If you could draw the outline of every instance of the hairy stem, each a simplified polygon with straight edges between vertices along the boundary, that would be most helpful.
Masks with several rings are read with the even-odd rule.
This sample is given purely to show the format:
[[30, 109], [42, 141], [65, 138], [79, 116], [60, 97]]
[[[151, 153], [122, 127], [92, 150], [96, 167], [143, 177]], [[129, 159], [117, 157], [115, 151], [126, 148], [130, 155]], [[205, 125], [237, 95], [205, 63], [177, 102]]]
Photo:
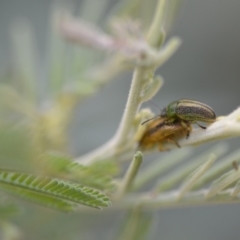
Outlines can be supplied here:
[[160, 35], [155, 33], [160, 33], [160, 32], [162, 25], [165, 11], [166, 7], [166, 0], [158, 0], [158, 6], [157, 6], [155, 14], [149, 31], [147, 37], [148, 42], [150, 45], [155, 47], [157, 44], [159, 40]]
[[146, 80], [145, 75], [146, 77], [146, 71], [141, 68], [136, 68], [136, 69], [133, 74], [132, 84], [131, 85], [129, 94], [123, 116], [118, 129], [115, 136], [117, 140], [117, 147], [121, 147], [125, 142], [127, 136], [128, 136], [131, 129], [134, 118], [140, 106], [140, 97], [139, 97], [142, 90], [142, 85], [143, 87], [144, 80]]
[[[149, 77], [153, 77], [156, 69], [159, 65], [158, 66], [159, 59], [156, 59], [152, 66], [147, 67], [145, 66], [137, 66], [134, 71], [133, 76], [132, 82], [123, 116], [118, 129], [116, 133], [112, 139], [105, 144], [99, 148], [88, 154], [75, 160], [85, 164], [89, 164], [94, 161], [111, 156], [115, 154], [127, 143], [128, 137], [131, 132], [133, 126], [133, 122], [137, 112], [142, 102], [141, 97], [140, 97], [144, 87], [149, 79]], [[153, 20], [150, 29], [149, 33], [147, 36], [147, 41], [151, 47], [155, 44], [155, 39], [159, 38], [161, 34], [160, 28], [162, 24], [163, 16], [165, 9], [165, 0], [159, 0]], [[172, 54], [176, 48], [172, 49], [168, 49]], [[163, 54], [164, 59], [165, 54]]]
[[142, 162], [143, 158], [141, 152], [137, 152], [134, 157], [121, 183], [116, 194], [116, 199], [118, 199], [120, 198], [128, 191], [132, 184], [134, 179], [135, 179], [136, 175], [137, 174]]

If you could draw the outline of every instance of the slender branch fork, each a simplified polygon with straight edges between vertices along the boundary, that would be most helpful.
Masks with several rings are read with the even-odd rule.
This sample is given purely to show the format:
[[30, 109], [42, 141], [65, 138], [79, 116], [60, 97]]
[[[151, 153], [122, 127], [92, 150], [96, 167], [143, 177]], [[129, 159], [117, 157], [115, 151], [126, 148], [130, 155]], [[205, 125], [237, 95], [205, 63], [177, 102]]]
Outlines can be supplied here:
[[[134, 143], [133, 139], [134, 131], [134, 121], [142, 103], [150, 99], [154, 96], [161, 86], [163, 81], [160, 76], [155, 76], [155, 70], [167, 61], [175, 52], [180, 45], [181, 41], [177, 38], [170, 39], [165, 45], [158, 49], [158, 44], [164, 37], [162, 32], [164, 15], [166, 8], [166, 0], [159, 0], [153, 20], [146, 38], [146, 42], [141, 39], [133, 45], [132, 39], [124, 41], [122, 47], [119, 46], [120, 41], [98, 32], [99, 38], [94, 38], [93, 42], [87, 40], [93, 36], [90, 28], [83, 34], [75, 31], [79, 26], [72, 28], [69, 34], [74, 41], [83, 38], [84, 42], [95, 45], [99, 49], [115, 51], [119, 50], [121, 57], [125, 57], [125, 62], [135, 66], [128, 98], [124, 112], [118, 128], [113, 138], [99, 148], [87, 154], [76, 159], [76, 163], [87, 164], [111, 157], [115, 157], [120, 153], [126, 153], [127, 150], [134, 149]], [[196, 184], [199, 188], [199, 180], [212, 165], [217, 156], [211, 155], [209, 159], [195, 170], [181, 188], [176, 190], [167, 189], [162, 192], [156, 187], [151, 192], [137, 194], [133, 193], [125, 194], [134, 186], [133, 182], [137, 174], [142, 162], [142, 154], [137, 152], [124, 177], [119, 181], [119, 185], [113, 197], [114, 209], [140, 206], [142, 209], [171, 207], [185, 205], [199, 205], [215, 203], [239, 201], [240, 183], [233, 188], [223, 191], [225, 187], [229, 186], [240, 178], [240, 171], [230, 171], [225, 179], [218, 178], [218, 182], [207, 189], [199, 189], [195, 190]], [[192, 146], [215, 140], [240, 136], [240, 107], [226, 117], [219, 117], [216, 122], [208, 126], [206, 130], [195, 128], [191, 133], [189, 139], [182, 139], [178, 142], [180, 146]], [[174, 144], [167, 143], [163, 146], [167, 149], [177, 148]], [[101, 39], [100, 43], [95, 39]], [[130, 54], [128, 54], [128, 50], [132, 50]], [[147, 179], [151, 177], [147, 176]]]
[[[133, 123], [141, 105], [145, 101], [152, 98], [161, 86], [163, 80], [158, 76], [154, 76], [155, 70], [168, 60], [172, 56], [179, 46], [181, 41], [177, 38], [172, 38], [159, 50], [156, 48], [158, 40], [162, 38], [163, 19], [166, 6], [166, 0], [159, 0], [153, 20], [146, 38], [147, 42], [142, 39], [138, 42], [135, 38], [136, 44], [134, 46], [132, 37], [124, 42], [121, 53], [126, 52], [126, 49], [132, 49], [135, 54], [131, 57], [125, 55], [127, 61], [131, 64], [135, 64], [135, 69], [133, 73], [132, 83], [130, 89], [128, 98], [124, 112], [118, 128], [113, 138], [100, 147], [85, 155], [76, 158], [76, 162], [83, 164], [89, 164], [93, 162], [111, 157], [115, 157], [120, 153], [129, 150], [134, 150], [135, 146], [132, 138], [134, 129]], [[219, 117], [216, 122], [212, 124], [205, 130], [195, 128], [191, 133], [189, 138], [179, 140], [179, 146], [192, 146], [202, 144], [206, 142], [227, 138], [240, 136], [240, 107], [237, 110], [225, 117]], [[79, 27], [74, 21], [73, 28], [70, 28], [70, 32], [64, 30], [66, 35], [69, 34], [69, 39], [74, 38], [75, 41], [78, 38], [85, 40], [85, 42], [91, 43], [91, 41], [87, 41], [88, 37], [94, 36], [90, 30], [81, 32], [75, 32]], [[97, 32], [102, 42], [99, 43], [103, 49], [109, 47], [109, 42], [111, 47], [119, 46], [116, 42], [116, 38], [112, 39], [98, 31]], [[170, 143], [166, 143], [165, 145], [168, 150], [177, 147]], [[151, 90], [147, 93], [145, 92], [146, 86]], [[124, 27], [120, 30], [124, 31]], [[80, 28], [84, 26], [81, 24]]]
[[[154, 74], [156, 69], [168, 60], [178, 48], [181, 42], [178, 38], [174, 38], [170, 39], [168, 43], [159, 51], [156, 49], [157, 40], [161, 38], [161, 29], [163, 22], [164, 14], [166, 6], [166, 0], [159, 0], [158, 3], [153, 21], [150, 27], [150, 30], [147, 36], [147, 47], [145, 47], [143, 52], [139, 56], [139, 57], [135, 63], [137, 65], [134, 71], [131, 85], [128, 98], [122, 119], [114, 137], [102, 146], [99, 148], [87, 154], [76, 159], [76, 161], [82, 164], [89, 164], [94, 161], [113, 156], [121, 149], [127, 149], [126, 143], [129, 142], [129, 136], [132, 132], [133, 128], [133, 123], [136, 115], [140, 107], [142, 102], [148, 100], [145, 98], [141, 97], [143, 91], [146, 86], [150, 80], [154, 79]], [[154, 96], [161, 85], [161, 83], [153, 87], [156, 88], [152, 90], [152, 94], [148, 94], [148, 99]]]

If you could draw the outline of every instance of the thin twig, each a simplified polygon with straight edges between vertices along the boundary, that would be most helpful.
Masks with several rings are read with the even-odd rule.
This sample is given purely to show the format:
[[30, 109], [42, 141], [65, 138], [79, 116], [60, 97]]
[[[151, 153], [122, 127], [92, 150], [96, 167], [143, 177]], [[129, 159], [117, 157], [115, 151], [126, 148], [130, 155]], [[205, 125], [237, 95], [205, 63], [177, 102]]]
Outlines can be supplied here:
[[179, 191], [179, 193], [177, 197], [179, 201], [187, 192], [191, 191], [190, 190], [193, 186], [198, 180], [212, 165], [216, 159], [216, 155], [212, 154], [209, 159], [208, 161], [207, 161], [195, 170], [187, 180], [188, 181], [184, 182]]
[[155, 47], [157, 44], [159, 40], [159, 34], [155, 34], [161, 32], [161, 28], [163, 23], [164, 15], [166, 8], [166, 0], [158, 0], [158, 5], [156, 9], [157, 9], [155, 13], [154, 18], [147, 36], [147, 39], [150, 45]]
[[134, 156], [134, 157], [121, 183], [115, 196], [116, 196], [117, 199], [121, 198], [129, 189], [131, 186], [136, 175], [137, 174], [142, 162], [143, 157], [141, 152], [137, 152]]
[[157, 193], [166, 191], [172, 189], [178, 184], [201, 164], [203, 164], [209, 156], [213, 153], [218, 157], [222, 155], [222, 154], [226, 152], [226, 148], [224, 144], [220, 144], [216, 146], [215, 146], [202, 154], [196, 157], [186, 164], [175, 170], [171, 172], [162, 178], [160, 178], [158, 182], [154, 185], [153, 191], [155, 194]]
[[[231, 195], [233, 188], [231, 188], [220, 192], [216, 195], [208, 199], [205, 198], [206, 194], [209, 190], [207, 189], [203, 189], [196, 191], [186, 193], [181, 200], [178, 200], [177, 197], [179, 193], [179, 190], [176, 190], [162, 193], [156, 197], [151, 195], [148, 193], [139, 193], [129, 194], [125, 197], [120, 200], [122, 201], [113, 202], [113, 208], [106, 209], [105, 211], [110, 210], [110, 211], [114, 210], [125, 209], [131, 209], [137, 206], [141, 207], [142, 210], [165, 209], [177, 207], [185, 207], [211, 205], [233, 203], [240, 203], [240, 197], [238, 194], [234, 199]], [[80, 206], [78, 211], [89, 211], [89, 208], [84, 208]]]
[[133, 186], [133, 190], [137, 190], [156, 177], [160, 177], [165, 171], [167, 171], [176, 164], [178, 164], [183, 161], [190, 155], [190, 150], [189, 152], [186, 148], [185, 151], [183, 151], [177, 152], [177, 151], [170, 153], [166, 156], [165, 157], [161, 157], [157, 159], [143, 170], [144, 171], [139, 172], [139, 173]]
[[[180, 44], [179, 39], [173, 39], [170, 43], [165, 45], [163, 52], [160, 51], [159, 55], [160, 57], [156, 58], [152, 55], [152, 51], [149, 47], [145, 49], [150, 51], [146, 53], [147, 59], [152, 57], [156, 60], [152, 62], [151, 66], [146, 67], [146, 65], [142, 66], [137, 66], [134, 71], [133, 77], [128, 99], [126, 105], [122, 119], [114, 137], [109, 141], [101, 147], [86, 155], [80, 157], [75, 160], [84, 164], [89, 164], [94, 161], [106, 158], [107, 157], [114, 156], [115, 153], [119, 152], [119, 148], [120, 149], [124, 150], [124, 146], [129, 140], [129, 135], [132, 134], [133, 136], [132, 130], [134, 119], [140, 106], [142, 102], [141, 94], [149, 79], [149, 77], [152, 78], [157, 67], [164, 63], [175, 51]], [[162, 15], [165, 8], [165, 4], [158, 4], [153, 21], [149, 29], [155, 29], [155, 33], [151, 33], [148, 37], [148, 43], [151, 45], [154, 40], [160, 36], [161, 32], [159, 27], [163, 23], [158, 20], [162, 19]], [[151, 60], [148, 61], [151, 62]], [[152, 93], [155, 94], [155, 92]]]
[[206, 194], [206, 199], [210, 198], [214, 196], [226, 187], [228, 186], [237, 180], [239, 180], [240, 176], [240, 171], [234, 169], [223, 175], [220, 178], [213, 182], [213, 183], [210, 187], [208, 192]]

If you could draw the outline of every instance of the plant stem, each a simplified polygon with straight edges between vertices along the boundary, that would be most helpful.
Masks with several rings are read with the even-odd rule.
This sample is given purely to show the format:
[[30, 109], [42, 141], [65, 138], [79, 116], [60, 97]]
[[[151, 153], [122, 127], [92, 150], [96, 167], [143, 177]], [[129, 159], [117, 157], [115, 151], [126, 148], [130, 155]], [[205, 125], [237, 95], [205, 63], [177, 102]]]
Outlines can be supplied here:
[[[140, 97], [144, 87], [149, 80], [149, 76], [153, 77], [156, 68], [160, 66], [153, 62], [152, 66], [147, 67], [145, 66], [137, 66], [134, 71], [133, 76], [132, 83], [130, 89], [128, 98], [122, 119], [114, 137], [104, 145], [90, 153], [79, 158], [75, 161], [85, 164], [89, 164], [94, 161], [98, 159], [106, 158], [115, 154], [127, 143], [129, 139], [129, 135], [132, 129], [134, 119], [139, 108], [142, 102]], [[147, 41], [151, 47], [154, 45], [156, 40], [160, 37], [161, 33], [160, 29], [162, 24], [163, 16], [165, 9], [165, 0], [159, 0], [153, 20], [151, 25], [150, 30], [147, 36]], [[168, 51], [172, 54], [176, 48], [175, 44], [175, 48], [171, 49], [165, 49], [168, 53]], [[160, 61], [162, 65], [164, 61]], [[163, 57], [167, 54], [163, 54]]]
[[146, 71], [141, 68], [136, 68], [133, 74], [133, 77], [128, 98], [124, 112], [123, 116], [118, 129], [115, 136], [117, 140], [117, 148], [122, 146], [125, 142], [126, 144], [126, 139], [130, 132], [134, 118], [140, 106], [140, 97], [139, 97], [142, 90], [143, 83], [145, 82], [146, 78]]
[[[177, 207], [177, 208], [181, 207], [202, 206], [207, 205], [207, 206], [219, 204], [238, 203], [240, 202], [239, 194], [237, 197], [233, 198], [231, 194], [234, 188], [230, 188], [224, 191], [219, 192], [218, 194], [211, 198], [206, 200], [206, 197], [205, 197], [209, 190], [208, 187], [200, 190], [192, 192], [188, 192], [184, 197], [179, 200], [177, 197], [179, 193], [179, 190], [170, 191], [168, 192], [162, 193], [156, 197], [149, 195], [149, 193], [139, 193], [129, 194], [125, 197], [120, 200], [122, 201], [113, 202], [113, 207], [105, 210], [106, 212], [107, 210], [112, 211], [122, 209], [131, 209], [137, 206], [141, 208], [141, 210], [165, 209]], [[86, 208], [81, 206], [77, 209], [80, 211], [92, 211], [92, 209]]]
[[150, 45], [154, 47], [156, 47], [159, 40], [160, 35], [155, 33], [161, 33], [161, 28], [163, 24], [164, 15], [166, 8], [166, 0], [158, 0], [158, 6], [157, 6], [155, 14], [149, 31], [147, 36], [147, 40]]
[[128, 191], [132, 184], [134, 179], [135, 179], [136, 174], [137, 174], [142, 162], [143, 158], [142, 154], [141, 152], [137, 152], [134, 156], [134, 157], [121, 183], [116, 194], [116, 199], [118, 199], [120, 198]]

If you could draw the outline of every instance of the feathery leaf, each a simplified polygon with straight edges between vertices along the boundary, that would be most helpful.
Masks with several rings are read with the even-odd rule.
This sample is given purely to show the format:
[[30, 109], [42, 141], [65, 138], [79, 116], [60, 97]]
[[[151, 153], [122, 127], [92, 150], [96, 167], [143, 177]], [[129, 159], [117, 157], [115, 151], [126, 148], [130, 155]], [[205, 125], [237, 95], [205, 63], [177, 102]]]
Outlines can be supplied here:
[[[14, 172], [0, 169], [0, 188], [6, 191], [10, 191], [11, 192], [36, 202], [40, 202], [45, 205], [51, 205], [57, 208], [65, 210], [70, 210], [74, 203], [77, 204], [81, 204], [95, 208], [107, 207], [111, 204], [108, 197], [97, 190], [87, 187], [85, 187], [79, 184], [68, 181], [65, 181], [60, 179], [43, 176], [36, 176], [31, 174]], [[67, 203], [70, 202], [71, 204]]]

